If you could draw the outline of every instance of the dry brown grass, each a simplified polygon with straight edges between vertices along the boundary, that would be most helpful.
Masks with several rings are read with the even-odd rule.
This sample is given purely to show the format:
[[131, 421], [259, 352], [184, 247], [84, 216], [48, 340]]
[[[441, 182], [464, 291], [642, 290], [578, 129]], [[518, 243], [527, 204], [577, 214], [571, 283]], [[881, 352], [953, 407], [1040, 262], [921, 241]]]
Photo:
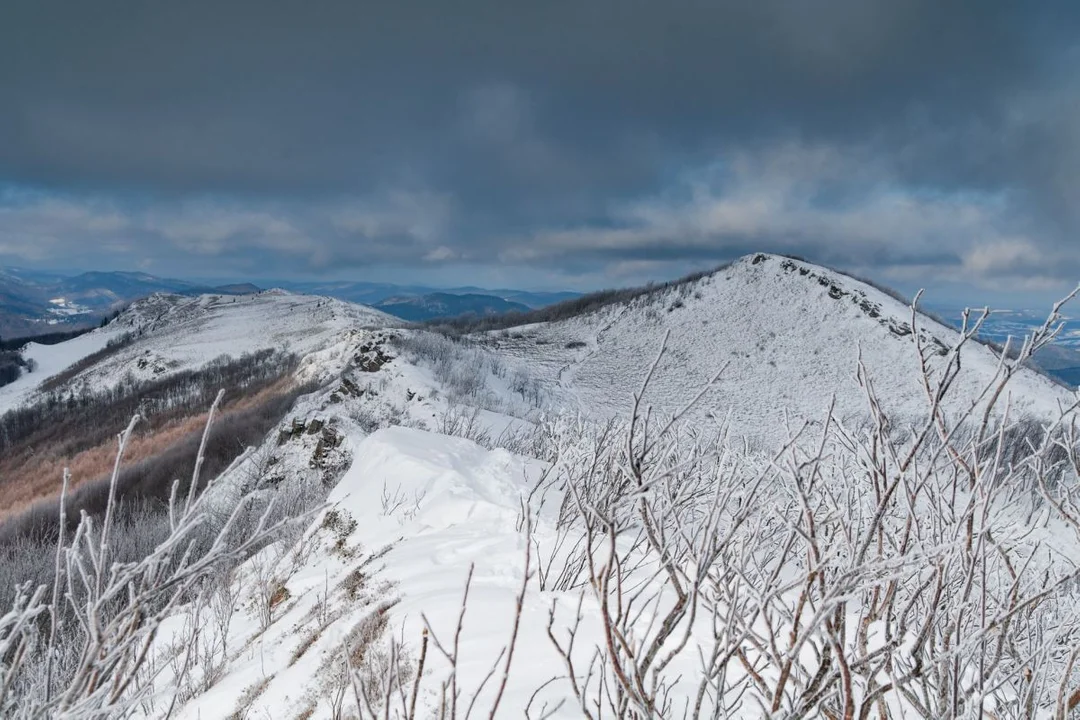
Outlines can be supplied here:
[[[0, 521], [19, 514], [35, 503], [58, 496], [64, 468], [71, 469], [71, 490], [107, 477], [112, 471], [116, 455], [116, 441], [110, 441], [72, 455], [65, 455], [54, 447], [34, 448], [33, 452], [10, 458], [0, 458]], [[151, 426], [142, 433], [132, 437], [126, 448], [124, 458], [125, 464], [131, 464], [154, 457], [176, 445], [202, 433], [207, 420], [207, 413], [203, 412], [173, 419], [158, 427]], [[286, 393], [295, 386], [292, 378], [283, 378], [252, 395], [242, 397], [223, 407], [220, 417], [224, 418], [255, 407], [272, 398]]]
[[251, 705], [262, 694], [273, 678], [272, 675], [259, 680], [247, 687], [239, 699], [236, 710], [230, 716], [230, 720], [242, 720], [246, 717]]

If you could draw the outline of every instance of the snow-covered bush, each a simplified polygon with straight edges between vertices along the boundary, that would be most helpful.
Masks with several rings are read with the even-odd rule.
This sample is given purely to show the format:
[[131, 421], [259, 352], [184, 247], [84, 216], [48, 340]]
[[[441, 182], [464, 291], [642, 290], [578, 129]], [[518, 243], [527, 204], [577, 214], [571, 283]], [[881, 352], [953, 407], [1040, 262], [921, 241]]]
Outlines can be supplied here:
[[[269, 506], [256, 521], [244, 527], [246, 502], [239, 502], [220, 527], [212, 527], [211, 493], [197, 492], [211, 421], [222, 394], [213, 406], [195, 463], [194, 477], [183, 492], [178, 480], [169, 499], [166, 533], [143, 558], [122, 563], [116, 547], [120, 512], [117, 488], [123, 454], [138, 421], [137, 415], [118, 438], [117, 456], [104, 516], [97, 518], [84, 514], [71, 537], [64, 535], [69, 476], [65, 476], [58, 520], [61, 534], [54, 560], [51, 584], [21, 588], [11, 609], [0, 621], [0, 716], [14, 718], [118, 718], [130, 714], [152, 694], [153, 677], [162, 668], [146, 662], [160, 626], [182, 604], [207, 605], [220, 587], [219, 578], [293, 523], [306, 524], [307, 514], [272, 524]], [[181, 652], [179, 678], [191, 672], [200, 646], [194, 634]]]
[[517, 366], [511, 372], [501, 358], [482, 344], [466, 337], [421, 330], [403, 331], [393, 337], [394, 346], [411, 362], [430, 368], [435, 379], [453, 401], [494, 411], [512, 413], [506, 402], [506, 393], [493, 391], [493, 385], [505, 385], [511, 394], [520, 395], [523, 404], [529, 408], [540, 408], [544, 398], [539, 382], [530, 376], [525, 367]]
[[[1080, 705], [1080, 428], [1075, 404], [1041, 425], [1010, 415], [1008, 388], [1023, 362], [1054, 336], [1054, 318], [1016, 353], [1003, 354], [996, 373], [971, 405], [945, 403], [962, 373], [960, 348], [978, 333], [978, 319], [945, 351], [911, 331], [912, 360], [921, 370], [926, 411], [921, 419], [890, 417], [876, 395], [874, 379], [861, 364], [857, 377], [866, 413], [854, 423], [827, 407], [816, 421], [790, 424], [786, 442], [767, 453], [728, 440], [727, 428], [687, 420], [707, 389], [673, 416], [658, 415], [644, 402], [665, 350], [650, 365], [626, 417], [601, 424], [575, 417], [544, 418], [504, 436], [484, 431], [481, 412], [452, 404], [442, 418], [442, 430], [543, 459], [546, 467], [451, 439], [401, 432], [398, 441], [415, 443], [413, 455], [395, 456], [393, 443], [374, 436], [363, 441], [386, 464], [358, 467], [339, 502], [354, 494], [356, 519], [337, 506], [301, 533], [269, 528], [275, 511], [257, 504], [277, 491], [227, 499], [228, 518], [175, 491], [167, 539], [142, 562], [110, 563], [116, 519], [89, 524], [57, 554], [57, 595], [27, 588], [0, 623], [4, 697], [53, 716], [122, 716], [136, 703], [147, 716], [163, 717], [234, 671], [239, 705], [305, 702], [306, 716], [459, 720], [472, 716], [544, 718], [803, 718], [974, 717], [1068, 719]], [[422, 573], [431, 576], [466, 552], [501, 553], [520, 530], [523, 573], [469, 571], [461, 598], [412, 615], [413, 638], [395, 608], [430, 597], [445, 598], [445, 584], [411, 598], [374, 580], [384, 569], [361, 559], [367, 532], [438, 556]], [[482, 349], [444, 338], [410, 351], [427, 365], [481, 367]], [[281, 665], [242, 675], [266, 635], [273, 635]], [[511, 595], [509, 631], [492, 642], [492, 599]], [[484, 612], [484, 641], [470, 644], [464, 617], [471, 602]], [[523, 657], [549, 679], [523, 691], [513, 685]], [[141, 658], [170, 610], [176, 632]], [[57, 604], [71, 607], [73, 623], [52, 621]], [[233, 613], [255, 617], [235, 637]], [[236, 586], [220, 580], [243, 558]], [[76, 638], [74, 643], [54, 643], [56, 627]], [[311, 687], [281, 689], [298, 677], [310, 679]], [[388, 548], [368, 556], [401, 562]], [[221, 696], [207, 694], [195, 714]], [[197, 527], [228, 527], [207, 535]]]
[[[1068, 718], [1080, 705], [1080, 568], [1071, 554], [1080, 546], [1080, 418], [1075, 404], [1039, 429], [1009, 415], [1007, 388], [1024, 361], [1054, 336], [1054, 317], [1011, 359], [1005, 357], [983, 392], [990, 405], [950, 414], [942, 403], [961, 372], [959, 346], [974, 340], [980, 323], [974, 322], [944, 356], [913, 333], [913, 360], [922, 366], [927, 410], [921, 422], [898, 428], [883, 411], [865, 369], [858, 375], [870, 421], [853, 429], [827, 409], [820, 422], [792, 425], [787, 443], [768, 456], [746, 451], [675, 417], [660, 418], [642, 404], [643, 386], [627, 419], [601, 429], [555, 437], [553, 465], [523, 506], [521, 526], [532, 538], [524, 579], [550, 596], [548, 635], [556, 662], [551, 676], [522, 711], [526, 717], [644, 718], [807, 717]], [[363, 718], [413, 718], [422, 683], [436, 699], [435, 718], [465, 718], [477, 703], [487, 716], [501, 699], [517, 638], [517, 621], [505, 647], [492, 655], [485, 693], [457, 687], [460, 625], [451, 638], [436, 638], [426, 626], [417, 660], [403, 668], [391, 662], [377, 696], [357, 691], [355, 711]], [[449, 669], [426, 675], [423, 658], [436, 651]], [[1041, 498], [1040, 513], [1032, 518], [1032, 491]], [[529, 532], [546, 520], [556, 531]], [[553, 515], [548, 497], [563, 499]], [[530, 647], [533, 663], [543, 651]]]

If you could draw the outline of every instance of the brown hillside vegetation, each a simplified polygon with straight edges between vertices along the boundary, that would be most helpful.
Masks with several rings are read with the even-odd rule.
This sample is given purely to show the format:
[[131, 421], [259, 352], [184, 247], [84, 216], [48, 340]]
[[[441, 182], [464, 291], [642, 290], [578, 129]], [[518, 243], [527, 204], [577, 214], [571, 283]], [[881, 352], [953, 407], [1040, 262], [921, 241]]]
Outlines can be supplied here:
[[[92, 447], [74, 453], [66, 452], [64, 447], [44, 447], [33, 452], [0, 458], [0, 522], [22, 512], [33, 503], [58, 496], [65, 467], [71, 471], [71, 490], [101, 481], [111, 473], [116, 455], [116, 441], [111, 438]], [[134, 465], [151, 459], [174, 447], [190, 445], [195, 438], [200, 438], [207, 421], [207, 412], [195, 412], [184, 416], [170, 418], [167, 422], [133, 436], [126, 447], [123, 460], [126, 465]], [[296, 387], [291, 378], [282, 378], [250, 396], [239, 397], [222, 408], [218, 423], [225, 428], [249, 411], [290, 393]]]
[[255, 445], [280, 421], [297, 396], [313, 388], [296, 385], [293, 376], [299, 362], [296, 356], [267, 350], [235, 358], [224, 356], [199, 369], [183, 371], [147, 383], [129, 379], [94, 393], [62, 389], [42, 396], [34, 405], [18, 408], [0, 417], [0, 544], [26, 535], [55, 534], [55, 513], [64, 467], [72, 470], [72, 487], [68, 508], [69, 518], [76, 519], [82, 509], [92, 514], [103, 509], [107, 496], [107, 481], [115, 460], [116, 436], [136, 414], [142, 418], [125, 451], [118, 493], [123, 501], [160, 503], [166, 500], [174, 480], [189, 483], [207, 412], [220, 388], [226, 393], [214, 424], [200, 482], [222, 471], [246, 446]]

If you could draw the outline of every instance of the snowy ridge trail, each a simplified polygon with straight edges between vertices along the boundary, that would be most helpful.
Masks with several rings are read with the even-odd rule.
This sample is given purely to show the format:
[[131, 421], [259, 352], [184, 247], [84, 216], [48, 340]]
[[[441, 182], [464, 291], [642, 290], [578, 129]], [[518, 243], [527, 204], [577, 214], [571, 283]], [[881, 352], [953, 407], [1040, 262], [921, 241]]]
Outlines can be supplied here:
[[151, 343], [148, 349], [167, 363], [196, 364], [225, 353], [236, 355], [265, 348], [273, 348], [303, 354], [323, 347], [329, 338], [345, 330], [389, 325], [395, 322], [393, 318], [377, 310], [333, 299], [274, 290], [246, 296], [205, 295], [194, 297], [156, 295], [134, 304], [113, 323], [120, 327], [167, 339], [167, 344]]
[[[344, 672], [345, 652], [377, 667], [390, 661], [387, 647], [394, 642], [402, 665], [415, 666], [427, 627], [432, 631], [418, 697], [418, 719], [437, 716], [441, 684], [453, 667], [434, 647], [435, 639], [450, 648], [459, 619], [463, 617], [456, 671], [462, 707], [474, 698], [485, 717], [500, 685], [503, 654], [511, 641], [517, 599], [522, 600], [514, 658], [496, 718], [544, 717], [561, 720], [580, 718], [560, 656], [548, 635], [549, 624], [562, 641], [576, 620], [579, 639], [571, 655], [584, 668], [604, 642], [599, 608], [577, 590], [540, 589], [536, 568], [558, 556], [564, 540], [556, 525], [562, 493], [552, 491], [532, 509], [531, 543], [526, 536], [521, 510], [549, 465], [502, 450], [487, 450], [468, 440], [394, 426], [366, 436], [350, 434], [353, 462], [303, 536], [293, 547], [269, 547], [235, 572], [232, 585], [237, 589], [224, 640], [210, 627], [197, 642], [230, 648], [210, 682], [195, 674], [194, 689], [183, 690], [171, 717], [198, 720], [244, 717], [332, 719], [355, 702]], [[191, 610], [171, 620], [158, 645], [161, 663], [190, 643]], [[671, 685], [680, 703], [690, 696], [700, 670], [696, 651], [681, 654], [670, 663], [670, 676], [690, 678]], [[169, 668], [161, 679], [163, 690], [146, 717], [162, 717], [173, 699]], [[648, 563], [630, 575], [638, 587], [651, 586], [656, 576]], [[709, 628], [703, 622], [694, 629], [704, 646]], [[639, 620], [643, 630], [651, 623], [651, 608]]]
[[[405, 428], [388, 428], [363, 439], [353, 435], [355, 461], [328, 498], [328, 509], [318, 516], [296, 546], [283, 553], [270, 548], [238, 570], [237, 585], [243, 589], [228, 630], [228, 645], [235, 648], [221, 677], [209, 689], [183, 702], [174, 717], [208, 720], [235, 716], [285, 718], [329, 718], [343, 645], [374, 617], [387, 619], [387, 636], [401, 638], [414, 650], [420, 639], [424, 614], [437, 634], [452, 635], [470, 565], [475, 564], [459, 671], [463, 684], [479, 684], [509, 633], [515, 598], [522, 581], [525, 540], [517, 524], [521, 498], [543, 471], [543, 464], [499, 450], [489, 452], [469, 441]], [[522, 658], [509, 691], [507, 717], [521, 717], [509, 708], [525, 701], [550, 674], [536, 681], [538, 672], [530, 672], [528, 658]], [[274, 577], [285, 590], [272, 622], [261, 628], [257, 608], [265, 577]], [[541, 641], [549, 604], [536, 598], [528, 607], [529, 643]], [[175, 618], [172, 630], [180, 633], [191, 618]], [[439, 662], [431, 661], [432, 672], [439, 671]]]

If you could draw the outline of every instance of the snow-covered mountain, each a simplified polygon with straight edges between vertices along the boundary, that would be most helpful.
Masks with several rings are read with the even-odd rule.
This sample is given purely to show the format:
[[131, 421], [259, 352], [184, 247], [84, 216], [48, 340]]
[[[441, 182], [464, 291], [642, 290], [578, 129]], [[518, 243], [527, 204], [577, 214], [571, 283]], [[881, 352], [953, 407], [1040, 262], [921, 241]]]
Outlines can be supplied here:
[[[908, 421], [926, 410], [926, 395], [913, 345], [911, 309], [891, 295], [838, 272], [782, 256], [759, 254], [746, 257], [717, 272], [587, 314], [562, 320], [489, 333], [486, 338], [500, 355], [521, 359], [559, 401], [594, 416], [624, 413], [645, 372], [667, 338], [666, 348], [647, 397], [658, 406], [675, 412], [719, 373], [718, 380], [698, 407], [701, 413], [722, 417], [730, 413], [730, 426], [735, 433], [774, 441], [784, 434], [784, 417], [818, 421], [834, 399], [839, 416], [855, 419], [865, 416], [867, 405], [855, 379], [861, 361], [885, 409]], [[1023, 371], [1013, 387], [1014, 413], [1048, 417], [1075, 395], [1035, 372]], [[971, 342], [961, 352], [966, 371], [959, 381], [956, 410], [971, 400], [995, 371], [999, 360], [990, 348]], [[939, 363], [958, 338], [957, 332], [920, 313], [914, 321], [932, 363]]]
[[83, 388], [99, 390], [127, 378], [142, 380], [159, 379], [175, 371], [196, 369], [221, 355], [237, 356], [263, 349], [280, 350], [304, 355], [330, 347], [342, 336], [357, 329], [396, 323], [395, 319], [374, 309], [337, 300], [277, 291], [267, 291], [246, 295], [186, 295], [156, 294], [133, 303], [127, 310], [107, 326], [67, 342], [49, 346], [30, 344], [24, 354], [38, 363], [39, 370], [0, 389], [0, 412], [30, 399], [43, 383], [85, 357], [105, 349], [110, 340], [130, 340], [65, 383], [65, 391], [77, 392]]
[[[674, 615], [679, 634], [656, 641], [665, 658], [652, 690], [673, 704], [626, 717], [677, 717], [694, 701], [733, 717], [760, 717], [764, 700], [778, 704], [777, 717], [818, 717], [833, 712], [845, 690], [814, 696], [815, 664], [835, 652], [850, 656], [871, 708], [887, 674], [855, 663], [868, 646], [912, 648], [913, 634], [859, 605], [898, 578], [919, 593], [935, 585], [947, 596], [977, 561], [1032, 569], [1039, 589], [1069, 578], [1080, 542], [1069, 523], [1038, 503], [1024, 462], [995, 463], [982, 445], [972, 445], [973, 485], [958, 489], [952, 455], [926, 450], [913, 465], [902, 462], [930, 405], [919, 348], [932, 383], [952, 359], [959, 335], [884, 292], [842, 274], [790, 258], [758, 253], [715, 272], [574, 314], [552, 314], [543, 322], [448, 337], [409, 327], [376, 310], [337, 300], [274, 291], [236, 297], [157, 295], [135, 303], [106, 327], [61, 345], [29, 349], [40, 371], [0, 390], [0, 410], [35, 402], [43, 383], [69, 368], [58, 393], [79, 393], [196, 370], [218, 357], [275, 348], [299, 355], [295, 381], [314, 383], [259, 445], [246, 449], [206, 492], [207, 503], [225, 515], [238, 501], [325, 497], [327, 502], [290, 534], [231, 569], [204, 604], [179, 605], [152, 636], [146, 694], [128, 715], [158, 718], [369, 718], [359, 696], [393, 699], [386, 718], [440, 717], [448, 692], [483, 709], [502, 703], [496, 718], [577, 718], [621, 681], [613, 656], [640, 658], [685, 596], [681, 583], [693, 588], [695, 615]], [[1033, 371], [1020, 369], [996, 412], [1050, 422], [1076, 395]], [[969, 342], [959, 352], [960, 373], [943, 405], [950, 417], [986, 402], [1000, 362], [991, 348]], [[661, 432], [660, 460], [634, 461], [644, 444], [626, 425], [632, 401], [659, 355], [644, 398], [658, 416], [678, 410], [709, 388], [670, 437]], [[913, 600], [903, 613], [943, 612], [910, 621], [950, 632], [993, 632], [997, 585], [984, 593], [981, 622], [963, 606]], [[993, 530], [993, 551], [958, 552], [968, 516]], [[774, 453], [804, 421], [819, 429], [832, 408], [833, 434], [809, 437], [778, 462]], [[797, 638], [793, 669], [781, 673], [766, 637]], [[1019, 687], [1002, 681], [980, 702], [1007, 708]], [[683, 562], [673, 575], [651, 543], [658, 532]], [[889, 698], [890, 711], [919, 716], [918, 696]], [[1072, 626], [1062, 625], [1045, 652], [1066, 656]], [[731, 643], [730, 674], [711, 682], [725, 643]], [[718, 636], [717, 624], [730, 613], [739, 632]], [[1064, 595], [1047, 605], [1048, 618], [1071, 606]], [[871, 547], [877, 564], [855, 563]], [[841, 585], [817, 588], [825, 573]], [[965, 684], [977, 663], [959, 673]]]
[[0, 335], [22, 337], [37, 335], [68, 327], [84, 327], [91, 325], [118, 305], [161, 292], [191, 295], [210, 292], [236, 294], [258, 291], [257, 287], [248, 284], [215, 286], [133, 272], [87, 272], [71, 275], [0, 267]]
[[[470, 334], [452, 341], [422, 330], [394, 329], [382, 335], [402, 345], [398, 367], [410, 366], [409, 375], [427, 378], [426, 394], [443, 393], [459, 404], [518, 418], [571, 411], [596, 420], [625, 415], [651, 364], [664, 348], [645, 398], [661, 412], [676, 412], [708, 386], [690, 416], [726, 424], [731, 433], [768, 447], [785, 437], [791, 423], [820, 421], [831, 404], [837, 416], [858, 424], [867, 413], [867, 399], [857, 380], [861, 365], [881, 406], [899, 423], [922, 417], [927, 405], [909, 307], [889, 294], [838, 272], [782, 256], [755, 254], [710, 273], [579, 314], [548, 321]], [[64, 381], [65, 392], [105, 388], [123, 379], [152, 380], [200, 367], [216, 357], [273, 349], [310, 357], [303, 372], [324, 381], [346, 370], [341, 348], [399, 324], [399, 320], [372, 308], [337, 300], [276, 290], [247, 295], [155, 295], [136, 302], [108, 326], [58, 346], [30, 346], [25, 355], [37, 362], [39, 370], [0, 390], [0, 411], [32, 399], [37, 389], [62, 370], [92, 353], [103, 355]], [[1022, 369], [1010, 384], [1010, 415], [1049, 418], [1076, 399], [1073, 392], [1034, 372]], [[997, 370], [999, 359], [991, 348], [969, 341], [961, 352], [962, 373], [950, 398], [950, 410], [964, 411]], [[959, 333], [920, 313], [914, 319], [921, 345], [931, 367], [943, 364]]]

